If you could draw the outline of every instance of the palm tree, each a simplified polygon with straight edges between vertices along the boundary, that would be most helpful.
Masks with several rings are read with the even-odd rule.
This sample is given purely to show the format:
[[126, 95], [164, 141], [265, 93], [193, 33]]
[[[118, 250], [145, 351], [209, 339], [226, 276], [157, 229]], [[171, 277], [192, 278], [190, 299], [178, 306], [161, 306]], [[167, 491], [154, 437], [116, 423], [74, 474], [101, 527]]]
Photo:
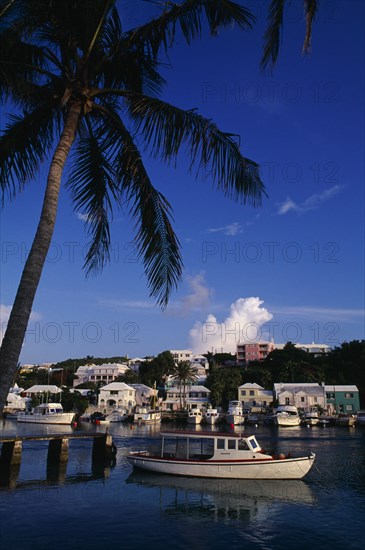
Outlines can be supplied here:
[[192, 365], [189, 361], [179, 361], [172, 370], [172, 379], [178, 381], [179, 386], [180, 390], [180, 409], [185, 408], [186, 406], [186, 386], [191, 384], [197, 380], [197, 376]]
[[[72, 163], [72, 172], [67, 184], [76, 210], [85, 215], [90, 242], [84, 265], [87, 273], [102, 269], [109, 259], [110, 245], [110, 222], [115, 208], [123, 206], [129, 212], [134, 223], [135, 244], [143, 264], [151, 295], [161, 307], [165, 306], [182, 273], [180, 246], [171, 224], [171, 207], [167, 199], [153, 186], [143, 163], [141, 149], [147, 149], [155, 157], [167, 162], [175, 159], [183, 146], [190, 152], [190, 168], [197, 172], [209, 165], [215, 184], [228, 197], [259, 206], [264, 190], [256, 163], [242, 155], [234, 135], [220, 131], [214, 123], [192, 110], [182, 110], [159, 99], [164, 82], [160, 72], [160, 55], [173, 45], [177, 37], [187, 43], [201, 36], [205, 27], [214, 35], [222, 28], [236, 23], [241, 29], [251, 29], [254, 19], [249, 10], [231, 0], [186, 0], [180, 3], [161, 2], [159, 15], [139, 27], [125, 31], [121, 23], [122, 8], [117, 10], [117, 0], [0, 0], [0, 99], [16, 107], [18, 114], [10, 115], [0, 137], [0, 184], [3, 196], [13, 197], [30, 181], [35, 179], [41, 165], [47, 158], [50, 162], [41, 215], [32, 246], [25, 264], [0, 351], [0, 412], [14, 378], [34, 299], [54, 230], [62, 175], [67, 161]], [[280, 18], [273, 19], [273, 29], [280, 22]]]

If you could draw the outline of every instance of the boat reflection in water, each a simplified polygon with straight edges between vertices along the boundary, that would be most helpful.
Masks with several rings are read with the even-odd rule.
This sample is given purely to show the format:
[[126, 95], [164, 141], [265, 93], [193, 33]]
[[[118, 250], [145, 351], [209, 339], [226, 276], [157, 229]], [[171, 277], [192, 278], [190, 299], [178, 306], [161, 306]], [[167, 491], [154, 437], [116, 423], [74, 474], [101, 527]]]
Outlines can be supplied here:
[[194, 478], [157, 474], [149, 472], [134, 471], [127, 479], [125, 483], [132, 484], [159, 491], [154, 500], [159, 500], [161, 511], [177, 516], [190, 516], [211, 517], [218, 520], [223, 517], [249, 519], [268, 513], [268, 508], [276, 503], [281, 504], [313, 505], [316, 501], [313, 492], [305, 482], [300, 480], [241, 480]]

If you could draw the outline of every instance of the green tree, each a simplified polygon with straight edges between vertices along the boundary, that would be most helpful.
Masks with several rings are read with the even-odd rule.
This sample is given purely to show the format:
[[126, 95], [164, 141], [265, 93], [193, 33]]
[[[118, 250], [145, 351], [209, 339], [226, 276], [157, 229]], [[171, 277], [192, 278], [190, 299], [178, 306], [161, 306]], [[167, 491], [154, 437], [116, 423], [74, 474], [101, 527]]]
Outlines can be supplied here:
[[179, 243], [170, 222], [171, 210], [169, 202], [153, 185], [143, 163], [140, 147], [148, 148], [154, 157], [167, 161], [174, 159], [182, 148], [189, 150], [192, 166], [198, 171], [208, 165], [218, 188], [228, 197], [259, 204], [264, 190], [256, 163], [242, 155], [233, 136], [219, 130], [215, 124], [192, 110], [182, 110], [159, 99], [164, 80], [160, 73], [159, 57], [178, 39], [189, 43], [200, 36], [206, 27], [215, 35], [219, 29], [236, 23], [242, 30], [251, 28], [254, 18], [249, 11], [230, 0], [187, 0], [179, 4], [161, 3], [161, 14], [138, 28], [125, 31], [121, 21], [123, 4], [118, 12], [115, 0], [33, 0], [0, 0], [0, 96], [19, 108], [18, 114], [10, 116], [0, 139], [0, 182], [3, 193], [12, 196], [29, 181], [34, 179], [45, 159], [51, 158], [41, 215], [35, 237], [25, 264], [0, 352], [0, 411], [14, 377], [32, 306], [54, 230], [62, 174], [67, 161], [72, 160], [72, 171], [67, 185], [76, 209], [86, 217], [90, 242], [84, 265], [87, 272], [101, 270], [109, 259], [110, 247], [109, 221], [116, 206], [128, 210], [134, 222], [136, 246], [142, 259], [151, 295], [163, 308], [182, 275], [182, 262]]
[[213, 406], [221, 406], [225, 411], [228, 407], [229, 400], [237, 400], [238, 387], [242, 384], [242, 379], [243, 371], [238, 367], [222, 367], [220, 368], [216, 368], [212, 370], [206, 380], [205, 385], [211, 390], [211, 401]]
[[171, 375], [173, 380], [177, 381], [180, 389], [180, 409], [186, 409], [186, 387], [191, 384], [195, 382], [198, 378], [192, 365], [189, 361], [179, 361], [172, 370]]

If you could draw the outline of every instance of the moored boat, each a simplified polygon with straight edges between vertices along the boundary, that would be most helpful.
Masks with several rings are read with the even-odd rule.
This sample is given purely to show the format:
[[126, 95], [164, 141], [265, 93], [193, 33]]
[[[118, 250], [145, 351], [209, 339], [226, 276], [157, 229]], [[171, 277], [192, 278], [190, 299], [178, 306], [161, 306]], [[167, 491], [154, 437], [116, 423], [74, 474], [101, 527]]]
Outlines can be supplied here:
[[162, 415], [160, 410], [152, 409], [148, 409], [150, 408], [144, 406], [136, 407], [133, 417], [133, 422], [141, 424], [152, 424], [161, 422]]
[[352, 427], [356, 424], [356, 419], [357, 419], [356, 415], [352, 414], [343, 413], [339, 413], [336, 420], [336, 425]]
[[357, 412], [357, 416], [356, 423], [357, 425], [361, 425], [365, 426], [365, 410], [360, 410]]
[[74, 412], [64, 412], [61, 403], [44, 403], [35, 407], [31, 411], [19, 412], [17, 415], [17, 422], [24, 423], [51, 424], [61, 424], [68, 425], [73, 421], [75, 414]]
[[229, 404], [227, 413], [226, 418], [226, 422], [231, 425], [240, 425], [244, 424], [245, 420], [245, 415], [244, 417], [242, 403], [241, 401], [230, 401]]
[[279, 405], [276, 410], [274, 417], [274, 424], [281, 426], [299, 426], [301, 422], [301, 419], [299, 415], [297, 407], [290, 405]]
[[200, 425], [203, 419], [203, 414], [201, 410], [199, 409], [191, 409], [188, 413], [187, 421], [188, 423], [194, 425]]
[[310, 426], [314, 426], [318, 424], [319, 422], [319, 417], [317, 409], [310, 409], [309, 411], [305, 411], [303, 416], [302, 419], [302, 423], [305, 425]]
[[163, 431], [161, 435], [161, 446], [156, 452], [144, 450], [131, 452], [127, 455], [127, 460], [133, 467], [160, 473], [186, 476], [231, 479], [300, 479], [308, 473], [315, 461], [315, 454], [311, 452], [308, 456], [294, 457], [289, 454], [270, 455], [261, 448], [254, 435], [244, 437], [240, 434], [208, 432], [191, 432]]
[[105, 416], [105, 419], [100, 421], [102, 423], [124, 422], [128, 419], [128, 412], [124, 409], [119, 409], [119, 408], [114, 410], [109, 414]]
[[213, 425], [217, 423], [219, 419], [219, 414], [216, 408], [208, 408], [204, 414], [203, 415], [203, 420], [206, 424], [211, 425]]

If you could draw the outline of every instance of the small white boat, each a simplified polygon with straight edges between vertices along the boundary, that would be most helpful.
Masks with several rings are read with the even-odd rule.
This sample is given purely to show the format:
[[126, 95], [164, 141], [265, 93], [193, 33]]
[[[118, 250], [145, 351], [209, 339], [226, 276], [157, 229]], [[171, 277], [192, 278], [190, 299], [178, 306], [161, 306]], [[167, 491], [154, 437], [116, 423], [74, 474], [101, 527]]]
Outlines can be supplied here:
[[37, 406], [31, 411], [19, 412], [17, 415], [17, 422], [26, 423], [49, 424], [60, 424], [69, 425], [73, 421], [75, 414], [74, 412], [63, 412], [63, 406], [59, 403], [44, 403]]
[[302, 420], [303, 425], [312, 426], [318, 425], [319, 421], [319, 417], [317, 409], [310, 409], [309, 411], [305, 411]]
[[336, 425], [351, 427], [355, 426], [357, 418], [356, 415], [352, 414], [343, 413], [339, 413], [336, 420]]
[[217, 410], [218, 409], [210, 408], [208, 409], [207, 409], [203, 416], [203, 420], [206, 424], [211, 425], [213, 425], [217, 423], [219, 419], [219, 414]]
[[131, 452], [127, 455], [127, 459], [133, 467], [160, 473], [184, 476], [230, 479], [300, 479], [308, 473], [315, 461], [315, 454], [311, 452], [308, 456], [300, 457], [293, 457], [289, 454], [281, 454], [273, 456], [262, 449], [254, 436], [243, 437], [241, 434], [208, 432], [184, 432], [165, 431], [160, 433], [162, 437], [161, 446], [156, 452], [144, 450]]
[[161, 422], [162, 415], [160, 410], [152, 409], [147, 408], [149, 407], [144, 406], [140, 406], [136, 408], [133, 417], [133, 422], [141, 424], [152, 424]]
[[100, 420], [100, 423], [124, 422], [128, 419], [128, 414], [126, 410], [124, 409], [116, 409], [106, 416], [104, 420]]
[[301, 419], [299, 415], [297, 407], [290, 405], [279, 405], [276, 410], [274, 417], [274, 424], [281, 426], [299, 426], [301, 422]]
[[199, 409], [191, 409], [188, 413], [187, 422], [190, 424], [197, 425], [201, 424], [201, 423], [203, 419], [203, 414], [201, 410]]
[[245, 415], [244, 417], [242, 403], [241, 401], [230, 401], [226, 417], [226, 422], [231, 425], [240, 425], [244, 424], [245, 420]]

